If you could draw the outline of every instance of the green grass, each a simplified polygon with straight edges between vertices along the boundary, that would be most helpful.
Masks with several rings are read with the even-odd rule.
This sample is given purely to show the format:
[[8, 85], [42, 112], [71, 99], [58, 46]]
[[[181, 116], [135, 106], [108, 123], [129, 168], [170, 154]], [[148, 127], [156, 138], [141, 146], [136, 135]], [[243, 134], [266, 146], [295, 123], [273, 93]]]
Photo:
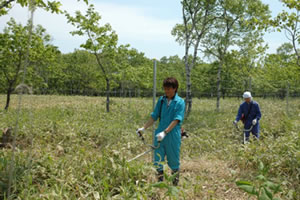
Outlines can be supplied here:
[[[256, 99], [259, 103], [262, 111], [261, 130], [261, 139], [259, 143], [254, 142], [244, 148], [240, 143], [243, 134], [235, 130], [232, 124], [241, 100], [236, 99], [229, 99], [221, 100], [221, 112], [215, 112], [215, 99], [193, 99], [193, 111], [184, 123], [184, 127], [191, 137], [183, 141], [181, 155], [182, 166], [180, 183], [178, 187], [178, 194], [172, 196], [166, 188], [153, 187], [155, 180], [155, 171], [151, 163], [150, 155], [130, 163], [125, 161], [148, 149], [141, 144], [134, 131], [146, 122], [152, 109], [152, 98], [112, 98], [110, 114], [105, 112], [105, 98], [100, 97], [62, 96], [23, 96], [23, 101], [17, 139], [16, 163], [13, 190], [15, 197], [20, 199], [162, 199], [167, 195], [171, 199], [248, 199], [248, 196], [235, 185], [236, 181], [241, 179], [254, 181], [258, 173], [257, 166], [261, 160], [269, 170], [269, 178], [274, 182], [281, 184], [282, 192], [277, 196], [283, 199], [300, 199], [300, 99], [289, 99], [289, 113], [286, 115], [286, 101], [274, 99]], [[4, 199], [4, 194], [7, 190], [8, 174], [8, 167], [11, 157], [11, 148], [0, 149], [0, 199]], [[15, 127], [17, 96], [12, 96], [11, 106], [8, 112], [0, 112], [0, 128]], [[5, 95], [0, 95], [0, 108], [4, 107]], [[146, 140], [151, 141], [151, 129], [146, 134]]]

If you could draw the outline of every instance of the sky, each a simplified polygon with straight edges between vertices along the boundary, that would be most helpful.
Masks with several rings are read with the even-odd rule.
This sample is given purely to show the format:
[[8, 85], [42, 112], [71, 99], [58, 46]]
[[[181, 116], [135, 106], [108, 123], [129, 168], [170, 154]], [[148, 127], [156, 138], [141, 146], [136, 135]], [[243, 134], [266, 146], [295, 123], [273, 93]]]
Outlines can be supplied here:
[[[175, 40], [171, 33], [172, 28], [178, 23], [182, 23], [182, 17], [180, 0], [93, 0], [88, 1], [95, 5], [95, 9], [102, 17], [100, 24], [109, 23], [118, 35], [119, 40], [119, 44], [130, 44], [131, 47], [136, 49], [140, 52], [144, 52], [148, 58], [152, 58], [159, 59], [164, 56], [172, 56], [177, 55], [182, 58], [184, 54], [184, 46], [180, 46]], [[76, 29], [68, 23], [64, 15], [52, 14], [41, 9], [38, 9], [34, 14], [34, 24], [41, 24], [52, 37], [52, 44], [59, 47], [61, 53], [68, 53], [80, 48], [80, 44], [85, 43], [86, 37], [72, 36], [69, 32]], [[0, 16], [0, 32], [5, 27], [8, 20], [12, 17], [19, 23], [25, 24], [29, 16], [27, 8], [22, 8], [17, 4], [9, 11], [8, 15]], [[266, 33], [264, 38], [269, 47], [268, 53], [275, 53], [277, 48], [285, 42], [288, 42], [283, 32], [281, 33]], [[61, 0], [62, 5], [62, 9], [67, 11], [72, 14], [78, 9], [84, 14], [88, 6], [85, 3], [74, 0]], [[266, 4], [268, 4], [273, 16], [276, 16], [278, 12], [284, 9], [279, 0], [261, 0]]]

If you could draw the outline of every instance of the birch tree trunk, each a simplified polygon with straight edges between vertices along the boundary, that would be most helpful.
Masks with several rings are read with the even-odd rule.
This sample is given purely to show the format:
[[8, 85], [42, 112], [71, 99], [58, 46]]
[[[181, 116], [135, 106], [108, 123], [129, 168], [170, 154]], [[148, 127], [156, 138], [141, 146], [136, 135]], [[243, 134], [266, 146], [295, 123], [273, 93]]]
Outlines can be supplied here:
[[219, 64], [219, 66], [217, 76], [217, 98], [216, 109], [218, 113], [220, 110], [220, 106], [221, 90], [221, 76], [223, 61], [222, 59]]

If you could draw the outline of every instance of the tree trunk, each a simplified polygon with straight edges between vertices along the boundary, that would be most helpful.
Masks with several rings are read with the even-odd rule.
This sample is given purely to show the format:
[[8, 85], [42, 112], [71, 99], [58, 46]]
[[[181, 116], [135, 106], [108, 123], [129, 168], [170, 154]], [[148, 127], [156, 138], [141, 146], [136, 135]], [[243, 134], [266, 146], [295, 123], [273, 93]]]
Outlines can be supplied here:
[[110, 98], [110, 82], [108, 78], [106, 80], [106, 87], [107, 85], [106, 90], [106, 98], [107, 96], [106, 101], [106, 111], [109, 112], [109, 108]]
[[250, 75], [249, 80], [249, 91], [252, 92], [252, 79]]
[[98, 64], [103, 73], [104, 77], [105, 75], [106, 83], [106, 95], [107, 99], [106, 100], [106, 111], [109, 112], [109, 105], [110, 89], [110, 81], [102, 64], [101, 63], [100, 58], [99, 58], [97, 53], [98, 52], [94, 51], [94, 54], [96, 58]]
[[191, 88], [191, 72], [190, 67], [187, 63], [186, 66], [186, 78], [187, 78], [186, 82], [187, 86], [186, 93], [186, 115], [188, 116], [191, 111], [192, 107], [192, 103]]
[[221, 60], [219, 64], [218, 72], [217, 77], [217, 100], [216, 109], [218, 113], [220, 109], [220, 105], [221, 89], [221, 77], [222, 65], [223, 61]]
[[[297, 40], [295, 34], [296, 34], [295, 31], [293, 35], [292, 33], [292, 43], [295, 53], [295, 54], [297, 58], [297, 62], [296, 62], [299, 67], [300, 67], [300, 55], [296, 46], [296, 42]], [[296, 30], [297, 28], [297, 21], [296, 23]]]
[[196, 61], [198, 48], [200, 41], [200, 40], [202, 37], [202, 32], [201, 34], [198, 38], [194, 47], [194, 51], [193, 56], [192, 63], [188, 64], [188, 49], [186, 49], [186, 64], [187, 88], [187, 99], [186, 97], [187, 103], [188, 104], [186, 116], [188, 116], [190, 113], [192, 109], [192, 100], [191, 83], [191, 70], [192, 70], [194, 66]]
[[7, 96], [5, 110], [9, 110], [8, 109], [10, 103], [10, 99], [11, 93], [13, 91], [12, 88], [11, 84], [10, 84], [7, 90]]

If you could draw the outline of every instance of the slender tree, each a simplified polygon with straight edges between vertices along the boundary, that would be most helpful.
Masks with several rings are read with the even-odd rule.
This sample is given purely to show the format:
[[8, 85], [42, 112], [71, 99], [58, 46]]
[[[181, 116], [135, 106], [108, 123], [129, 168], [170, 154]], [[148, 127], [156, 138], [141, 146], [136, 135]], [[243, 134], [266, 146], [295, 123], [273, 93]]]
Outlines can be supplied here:
[[252, 32], [260, 30], [265, 27], [270, 17], [268, 6], [263, 4], [260, 0], [237, 0], [233, 1], [229, 0], [219, 0], [218, 3], [217, 14], [218, 18], [214, 21], [214, 25], [210, 30], [209, 34], [207, 34], [205, 40], [200, 44], [204, 49], [206, 55], [214, 57], [218, 63], [217, 84], [217, 100], [216, 109], [218, 112], [220, 107], [221, 87], [221, 83], [222, 79], [221, 75], [225, 62], [226, 53], [227, 54], [230, 47], [236, 47], [239, 41], [248, 36]]
[[117, 42], [118, 38], [116, 33], [112, 29], [110, 25], [106, 24], [101, 27], [100, 22], [101, 17], [97, 11], [96, 13], [94, 6], [90, 5], [85, 15], [81, 14], [81, 11], [76, 11], [75, 18], [66, 12], [65, 13], [69, 23], [76, 27], [77, 30], [71, 32], [72, 35], [87, 36], [88, 38], [85, 43], [79, 46], [83, 48], [92, 53], [95, 57], [98, 65], [106, 81], [106, 98], [107, 96], [106, 105], [106, 109], [109, 113], [109, 104], [110, 90], [111, 90], [110, 86], [111, 76], [110, 72], [110, 68], [114, 67], [114, 60], [116, 49]]
[[[191, 76], [191, 72], [196, 61], [198, 52], [198, 48], [201, 40], [209, 30], [211, 25], [215, 18], [215, 6], [216, 0], [181, 0], [182, 9], [183, 24], [178, 24], [173, 28], [172, 33], [176, 38], [176, 41], [185, 46], [185, 53], [184, 58], [186, 77], [186, 104], [187, 102], [186, 111], [187, 115], [189, 114], [192, 108]], [[193, 57], [189, 57], [190, 51], [193, 51], [192, 56]]]
[[7, 24], [8, 25], [0, 35], [0, 70], [5, 78], [5, 85], [7, 97], [5, 108], [7, 110], [9, 106], [11, 93], [15, 90], [16, 85], [20, 82], [20, 74], [24, 72], [22, 70], [25, 63], [25, 57], [27, 53], [29, 45], [29, 63], [39, 62], [43, 59], [45, 59], [43, 54], [46, 47], [46, 43], [50, 41], [50, 36], [45, 33], [46, 30], [42, 26], [37, 26], [32, 33], [32, 41], [28, 45], [28, 36], [29, 34], [27, 26], [22, 26], [21, 24], [17, 24], [15, 20], [11, 19]]
[[293, 47], [295, 54], [297, 58], [296, 62], [299, 67], [300, 67], [300, 49], [299, 51], [298, 46], [300, 43], [300, 5], [299, 0], [281, 0], [285, 6], [289, 8], [291, 12], [283, 11], [277, 15], [276, 19], [271, 20], [271, 24], [279, 31], [280, 31], [284, 30], [285, 32], [286, 37], [291, 43]]

